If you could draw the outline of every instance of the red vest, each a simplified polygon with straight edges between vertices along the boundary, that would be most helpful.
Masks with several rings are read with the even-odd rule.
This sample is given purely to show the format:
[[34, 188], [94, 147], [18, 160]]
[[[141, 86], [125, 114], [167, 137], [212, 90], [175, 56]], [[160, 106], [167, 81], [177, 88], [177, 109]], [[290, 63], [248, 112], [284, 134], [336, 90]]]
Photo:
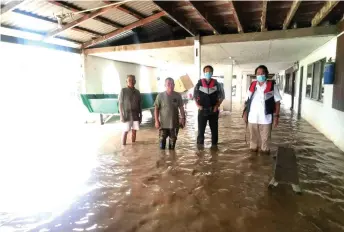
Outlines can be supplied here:
[[[276, 109], [275, 110], [274, 92], [274, 81], [270, 80], [267, 80], [266, 83], [266, 89], [264, 90], [265, 100], [265, 114], [271, 114], [275, 113]], [[250, 86], [249, 90], [252, 94], [250, 98], [249, 97], [248, 113], [249, 111], [252, 100], [253, 95], [255, 91], [257, 83], [257, 81], [253, 81]]]

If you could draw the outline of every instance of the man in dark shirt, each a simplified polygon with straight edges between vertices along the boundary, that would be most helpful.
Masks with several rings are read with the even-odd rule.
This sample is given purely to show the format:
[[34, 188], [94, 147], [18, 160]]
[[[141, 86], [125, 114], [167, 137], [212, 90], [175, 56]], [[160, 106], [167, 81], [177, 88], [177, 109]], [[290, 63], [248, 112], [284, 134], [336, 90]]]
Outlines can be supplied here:
[[[174, 150], [176, 142], [180, 124], [183, 128], [185, 125], [185, 112], [183, 106], [183, 102], [182, 98], [180, 94], [174, 91], [174, 80], [171, 78], [166, 78], [165, 83], [166, 91], [159, 93], [154, 103], [155, 107], [155, 125], [158, 130], [159, 128], [159, 143], [160, 149], [165, 149], [166, 145], [166, 140], [169, 136], [169, 149]], [[179, 120], [179, 112], [180, 111], [181, 117]]]
[[219, 107], [225, 97], [223, 88], [217, 80], [212, 78], [214, 70], [212, 66], [208, 65], [203, 68], [204, 78], [198, 81], [194, 89], [194, 96], [198, 109], [198, 128], [197, 145], [204, 145], [204, 135], [207, 123], [208, 120], [212, 136], [212, 145], [217, 147], [218, 139], [218, 125], [219, 111]]
[[135, 88], [136, 80], [134, 75], [127, 75], [127, 88], [123, 88], [120, 93], [119, 98], [119, 103], [120, 119], [124, 127], [124, 131], [122, 137], [122, 144], [126, 146], [127, 135], [130, 130], [132, 131], [132, 142], [134, 143], [136, 140], [136, 131], [139, 130], [139, 125], [142, 121], [142, 117], [141, 98], [140, 91]]

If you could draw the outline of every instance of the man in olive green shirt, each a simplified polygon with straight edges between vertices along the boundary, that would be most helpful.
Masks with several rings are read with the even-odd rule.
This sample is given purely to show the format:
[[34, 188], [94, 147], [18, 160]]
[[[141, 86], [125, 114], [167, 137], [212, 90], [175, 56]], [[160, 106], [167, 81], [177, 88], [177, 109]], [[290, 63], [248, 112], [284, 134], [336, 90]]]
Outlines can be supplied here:
[[[180, 124], [183, 128], [185, 125], [185, 112], [183, 106], [183, 102], [182, 98], [180, 94], [174, 91], [174, 80], [171, 78], [166, 78], [165, 83], [166, 91], [159, 94], [156, 99], [155, 104], [155, 126], [159, 131], [159, 143], [160, 149], [165, 149], [166, 145], [166, 140], [169, 136], [169, 149], [174, 149], [175, 147]], [[179, 110], [181, 114], [181, 118], [179, 120]]]
[[122, 137], [122, 144], [126, 146], [127, 135], [130, 130], [132, 131], [132, 142], [134, 143], [136, 140], [136, 131], [139, 130], [139, 124], [141, 123], [142, 119], [141, 96], [139, 91], [134, 86], [136, 82], [136, 79], [134, 75], [127, 75], [127, 88], [123, 88], [120, 93], [119, 98], [119, 103], [120, 119], [123, 124], [124, 130]]

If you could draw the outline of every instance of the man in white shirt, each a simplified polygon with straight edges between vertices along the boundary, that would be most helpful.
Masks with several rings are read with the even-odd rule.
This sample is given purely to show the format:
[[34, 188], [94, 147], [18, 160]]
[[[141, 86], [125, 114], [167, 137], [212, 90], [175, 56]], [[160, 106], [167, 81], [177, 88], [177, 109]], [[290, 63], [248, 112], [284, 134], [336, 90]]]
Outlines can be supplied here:
[[282, 99], [278, 88], [273, 80], [267, 80], [268, 74], [268, 70], [266, 66], [262, 65], [256, 68], [255, 72], [257, 80], [252, 82], [247, 94], [248, 97], [245, 103], [245, 108], [243, 117], [246, 123], [248, 123], [250, 134], [250, 150], [253, 152], [257, 152], [259, 147], [259, 141], [261, 141], [260, 148], [261, 152], [267, 154], [270, 152], [269, 146], [270, 132], [271, 134], [272, 124], [277, 127], [279, 121], [280, 103]]

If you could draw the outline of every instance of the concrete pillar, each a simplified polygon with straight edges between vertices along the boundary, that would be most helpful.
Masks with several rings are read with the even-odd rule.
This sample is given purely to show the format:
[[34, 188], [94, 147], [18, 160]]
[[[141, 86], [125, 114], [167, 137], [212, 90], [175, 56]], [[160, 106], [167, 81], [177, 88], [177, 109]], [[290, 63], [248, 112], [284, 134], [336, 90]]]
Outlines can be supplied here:
[[232, 64], [228, 66], [225, 67], [224, 76], [224, 83], [225, 99], [223, 102], [223, 110], [226, 111], [232, 111], [232, 85], [233, 67], [233, 63], [235, 62], [232, 62]]
[[83, 52], [81, 55], [81, 73], [82, 77], [81, 78], [81, 82], [79, 88], [79, 92], [83, 94], [87, 93], [86, 86], [86, 60], [87, 54], [86, 56]]
[[197, 78], [197, 80], [201, 78], [201, 51], [200, 36], [196, 36], [194, 40], [194, 58], [195, 70], [196, 70], [195, 74]]

